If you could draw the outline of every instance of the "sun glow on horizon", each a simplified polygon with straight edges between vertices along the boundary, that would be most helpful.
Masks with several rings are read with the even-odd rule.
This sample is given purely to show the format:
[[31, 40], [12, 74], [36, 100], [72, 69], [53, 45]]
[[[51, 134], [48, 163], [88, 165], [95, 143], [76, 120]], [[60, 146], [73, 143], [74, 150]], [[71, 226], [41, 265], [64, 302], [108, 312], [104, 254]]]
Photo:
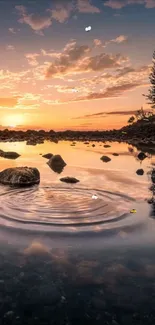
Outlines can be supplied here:
[[25, 117], [21, 114], [17, 114], [13, 115], [14, 114], [6, 116], [5, 116], [2, 121], [2, 126], [6, 126], [16, 128], [14, 127], [18, 127], [17, 126], [22, 124], [22, 125], [26, 123], [24, 123], [25, 121]]

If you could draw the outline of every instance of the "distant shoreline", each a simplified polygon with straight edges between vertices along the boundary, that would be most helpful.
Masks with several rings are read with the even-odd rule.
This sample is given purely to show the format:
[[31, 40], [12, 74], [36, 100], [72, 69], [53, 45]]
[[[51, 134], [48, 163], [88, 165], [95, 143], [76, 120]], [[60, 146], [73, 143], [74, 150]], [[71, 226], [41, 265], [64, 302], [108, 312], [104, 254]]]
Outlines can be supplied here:
[[102, 131], [72, 131], [74, 130], [59, 131], [31, 130], [24, 131], [18, 130], [10, 130], [6, 129], [4, 130], [0, 130], [0, 142], [14, 142], [27, 141], [27, 145], [34, 145], [44, 143], [45, 140], [57, 143], [62, 140], [75, 141], [99, 141], [103, 142], [110, 141], [125, 142], [129, 143], [133, 145], [144, 145], [151, 147], [155, 149], [155, 114], [153, 119], [147, 121], [145, 120], [140, 120], [136, 122], [131, 125], [124, 126], [123, 128], [116, 130], [117, 129], [112, 130]]

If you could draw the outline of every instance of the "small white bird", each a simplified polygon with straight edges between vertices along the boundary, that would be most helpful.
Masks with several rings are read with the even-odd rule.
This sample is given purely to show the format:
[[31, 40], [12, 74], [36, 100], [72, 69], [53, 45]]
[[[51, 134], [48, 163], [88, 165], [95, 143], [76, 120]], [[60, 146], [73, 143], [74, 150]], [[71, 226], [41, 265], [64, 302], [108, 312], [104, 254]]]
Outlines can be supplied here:
[[97, 199], [98, 198], [97, 195], [93, 195], [92, 198], [93, 199]]
[[91, 26], [89, 26], [85, 28], [85, 31], [90, 31], [91, 30]]

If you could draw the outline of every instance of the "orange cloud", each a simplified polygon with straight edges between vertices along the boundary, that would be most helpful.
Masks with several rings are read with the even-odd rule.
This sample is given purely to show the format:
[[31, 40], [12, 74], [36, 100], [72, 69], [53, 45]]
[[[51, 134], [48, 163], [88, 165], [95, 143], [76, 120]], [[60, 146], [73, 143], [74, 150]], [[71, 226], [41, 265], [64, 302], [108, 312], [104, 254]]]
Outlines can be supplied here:
[[90, 52], [90, 48], [86, 45], [82, 45], [78, 46], [75, 41], [73, 41], [66, 45], [64, 49], [61, 53], [57, 53], [57, 57], [48, 67], [46, 71], [46, 78], [58, 77], [70, 74], [95, 71], [101, 71], [105, 69], [109, 69], [121, 67], [121, 65], [129, 60], [128, 58], [119, 54], [114, 55], [110, 54], [102, 53], [98, 55], [94, 56], [85, 56]]
[[13, 97], [3, 98], [4, 97], [0, 98], [0, 107], [12, 107], [17, 105], [18, 101], [18, 99], [21, 97]]

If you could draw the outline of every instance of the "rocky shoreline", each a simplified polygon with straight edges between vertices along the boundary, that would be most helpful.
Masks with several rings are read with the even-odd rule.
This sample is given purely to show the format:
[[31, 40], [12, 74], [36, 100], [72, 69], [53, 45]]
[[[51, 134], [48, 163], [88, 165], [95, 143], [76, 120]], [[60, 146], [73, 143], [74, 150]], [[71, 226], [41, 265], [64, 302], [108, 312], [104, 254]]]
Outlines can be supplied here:
[[90, 141], [103, 142], [109, 141], [126, 142], [133, 145], [138, 146], [142, 146], [151, 147], [155, 149], [155, 121], [151, 122], [145, 121], [142, 120], [132, 124], [133, 125], [126, 126], [118, 130], [98, 131], [75, 131], [69, 130], [56, 132], [53, 130], [48, 131], [42, 130], [37, 131], [35, 130], [19, 131], [4, 129], [6, 130], [0, 130], [0, 142], [15, 142], [26, 141], [27, 145], [35, 145], [44, 143], [44, 141], [49, 141], [57, 143], [62, 140], [66, 140], [73, 141], [75, 147], [75, 141], [81, 141], [87, 143]]

